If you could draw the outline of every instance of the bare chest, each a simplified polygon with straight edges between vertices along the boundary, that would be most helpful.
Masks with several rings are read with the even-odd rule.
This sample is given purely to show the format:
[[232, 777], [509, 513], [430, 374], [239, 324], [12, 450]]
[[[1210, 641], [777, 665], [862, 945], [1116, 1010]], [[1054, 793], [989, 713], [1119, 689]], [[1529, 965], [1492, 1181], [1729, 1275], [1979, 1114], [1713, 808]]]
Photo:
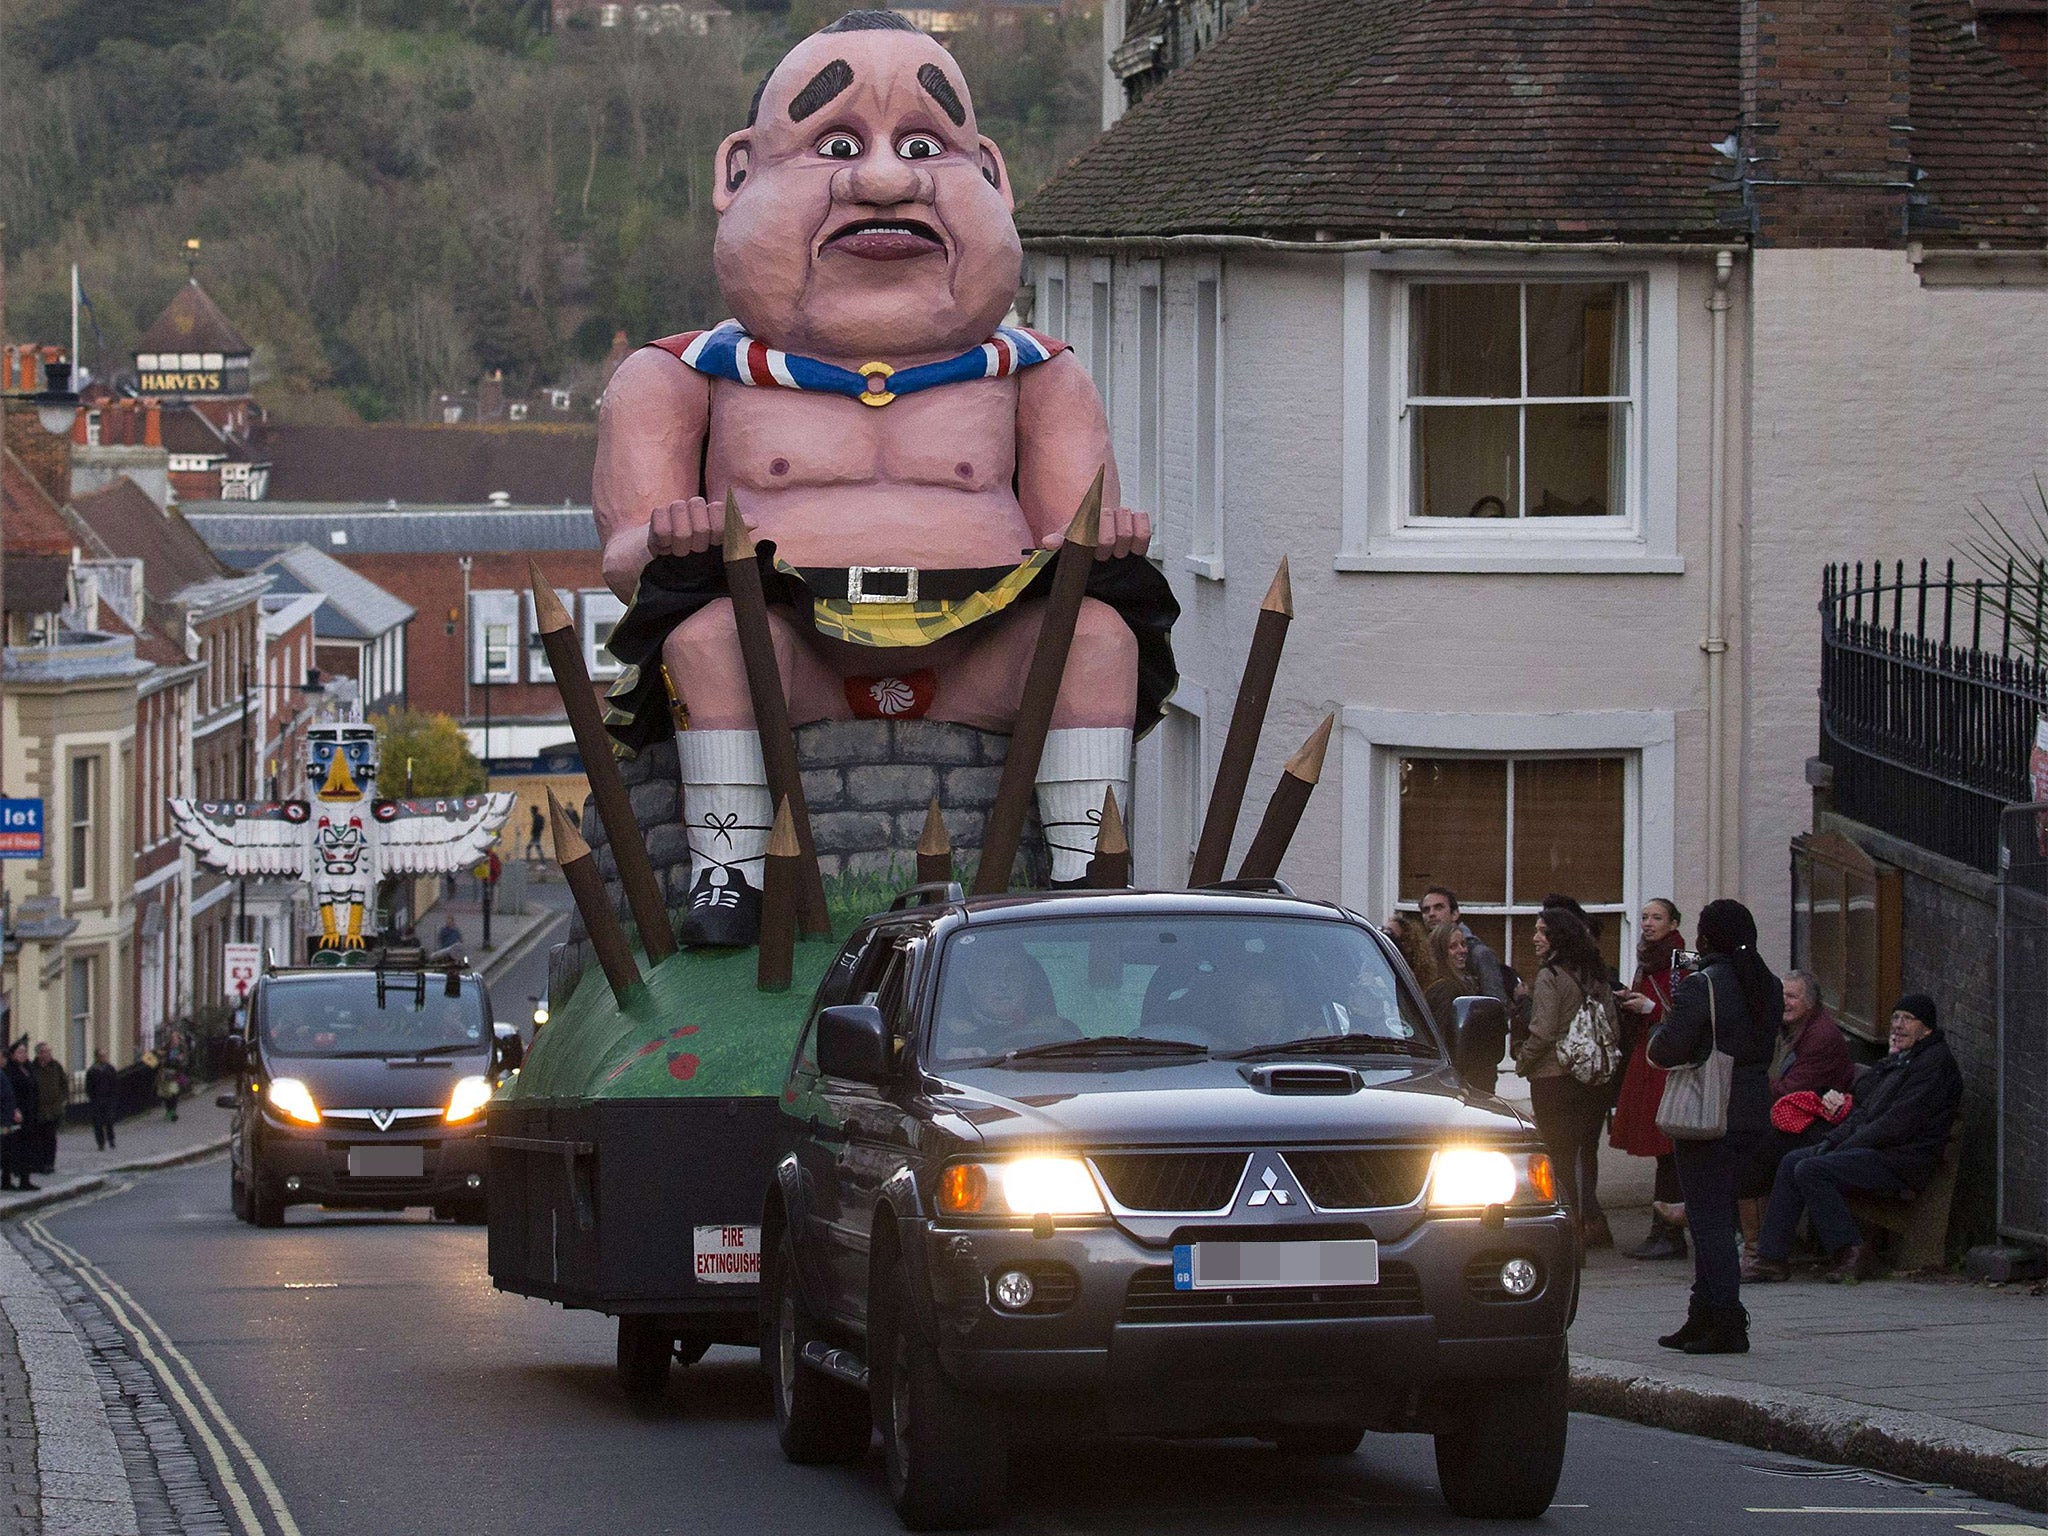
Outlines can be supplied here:
[[873, 407], [838, 395], [717, 383], [713, 387], [707, 449], [708, 481], [715, 495], [729, 485], [765, 492], [821, 486], [878, 484], [984, 491], [1009, 488], [1015, 469], [1017, 384], [1011, 380], [979, 380], [944, 386]]

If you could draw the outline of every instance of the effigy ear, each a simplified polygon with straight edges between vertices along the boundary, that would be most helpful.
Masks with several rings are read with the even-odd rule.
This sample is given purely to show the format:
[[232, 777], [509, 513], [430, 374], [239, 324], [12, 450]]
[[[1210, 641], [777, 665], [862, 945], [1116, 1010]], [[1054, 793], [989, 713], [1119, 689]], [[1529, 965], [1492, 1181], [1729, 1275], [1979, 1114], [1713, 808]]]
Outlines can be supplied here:
[[978, 158], [981, 171], [985, 179], [1000, 193], [1007, 208], [1014, 210], [1013, 191], [1001, 151], [992, 139], [982, 135], [978, 142]]
[[721, 143], [715, 157], [718, 175], [712, 190], [714, 210], [721, 215], [727, 210], [747, 178], [751, 165], [751, 130], [743, 129], [728, 135]]

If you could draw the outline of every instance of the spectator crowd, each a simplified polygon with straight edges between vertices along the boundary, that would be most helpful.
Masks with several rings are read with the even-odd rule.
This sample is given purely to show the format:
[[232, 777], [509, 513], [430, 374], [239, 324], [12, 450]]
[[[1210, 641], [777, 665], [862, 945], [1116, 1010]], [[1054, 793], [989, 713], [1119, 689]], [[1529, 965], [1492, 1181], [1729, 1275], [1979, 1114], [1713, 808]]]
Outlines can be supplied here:
[[1494, 1095], [1504, 1056], [1529, 1086], [1530, 1112], [1549, 1156], [1560, 1202], [1573, 1214], [1584, 1249], [1615, 1246], [1598, 1192], [1600, 1142], [1655, 1163], [1649, 1230], [1627, 1255], [1640, 1261], [1693, 1260], [1694, 1281], [1686, 1323], [1658, 1342], [1691, 1353], [1743, 1352], [1750, 1346], [1740, 1286], [1789, 1279], [1803, 1223], [1825, 1279], [1852, 1283], [1880, 1272], [1880, 1254], [1850, 1209], [1850, 1195], [1909, 1198], [1926, 1186], [1950, 1142], [1961, 1099], [1961, 1074], [1941, 1035], [1934, 999], [1916, 992], [1900, 997], [1890, 1018], [1890, 1055], [1860, 1067], [1813, 974], [1796, 970], [1777, 977], [1758, 954], [1755, 918], [1739, 901], [1715, 901], [1699, 914], [1697, 950], [1687, 950], [1676, 904], [1656, 897], [1641, 909], [1633, 977], [1626, 985], [1601, 955], [1602, 921], [1564, 892], [1545, 897], [1531, 937], [1535, 974], [1525, 978], [1472, 931], [1452, 890], [1434, 886], [1387, 924], [1471, 1092]]

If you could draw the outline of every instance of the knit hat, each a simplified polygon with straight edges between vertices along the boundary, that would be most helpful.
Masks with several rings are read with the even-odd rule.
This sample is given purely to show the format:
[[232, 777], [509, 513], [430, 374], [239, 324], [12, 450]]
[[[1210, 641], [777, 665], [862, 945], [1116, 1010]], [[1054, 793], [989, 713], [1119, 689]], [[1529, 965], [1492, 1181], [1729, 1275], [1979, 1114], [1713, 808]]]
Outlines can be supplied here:
[[1910, 1014], [1931, 1030], [1938, 1028], [1937, 1009], [1934, 1001], [1929, 995], [1915, 992], [1902, 995], [1895, 1004], [1893, 1011]]

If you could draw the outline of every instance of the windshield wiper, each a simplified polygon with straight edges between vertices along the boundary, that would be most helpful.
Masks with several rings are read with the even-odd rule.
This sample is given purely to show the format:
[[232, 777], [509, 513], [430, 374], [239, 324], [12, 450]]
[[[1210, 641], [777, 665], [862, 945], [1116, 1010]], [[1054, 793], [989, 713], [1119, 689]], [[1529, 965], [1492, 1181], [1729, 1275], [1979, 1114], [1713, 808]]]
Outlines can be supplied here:
[[1376, 1054], [1392, 1054], [1421, 1058], [1432, 1058], [1437, 1054], [1414, 1043], [1379, 1036], [1325, 1034], [1310, 1036], [1218, 1054], [1220, 1059], [1247, 1059], [1274, 1054], [1333, 1054], [1352, 1051]]
[[1121, 1035], [1111, 1035], [1043, 1043], [1010, 1051], [995, 1059], [997, 1063], [1023, 1059], [1042, 1059], [1103, 1054], [1194, 1056], [1208, 1056], [1208, 1048], [1189, 1041]]

